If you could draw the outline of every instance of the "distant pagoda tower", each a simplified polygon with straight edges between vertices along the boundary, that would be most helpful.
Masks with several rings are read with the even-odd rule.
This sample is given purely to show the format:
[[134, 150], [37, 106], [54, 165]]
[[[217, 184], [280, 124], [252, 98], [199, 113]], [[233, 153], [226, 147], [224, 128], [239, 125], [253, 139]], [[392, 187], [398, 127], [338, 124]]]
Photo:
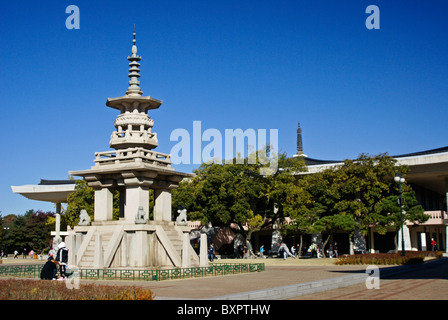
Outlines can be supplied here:
[[302, 134], [302, 130], [300, 126], [300, 122], [298, 122], [297, 135], [297, 152], [294, 156], [294, 157], [303, 156], [301, 157], [306, 157], [306, 156], [303, 152], [303, 147]]

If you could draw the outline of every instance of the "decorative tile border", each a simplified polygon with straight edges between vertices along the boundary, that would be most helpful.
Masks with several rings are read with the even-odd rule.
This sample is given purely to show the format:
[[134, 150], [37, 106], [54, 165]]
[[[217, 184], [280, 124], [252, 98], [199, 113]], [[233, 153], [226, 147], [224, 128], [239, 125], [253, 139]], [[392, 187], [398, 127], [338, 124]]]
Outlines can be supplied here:
[[[112, 269], [108, 268], [102, 269], [77, 269], [77, 275], [80, 279], [99, 280], [120, 280], [143, 281], [156, 281], [203, 277], [218, 276], [254, 272], [261, 272], [265, 270], [265, 263], [259, 263], [235, 264], [229, 263], [219, 263], [204, 267], [177, 268], [167, 269]], [[38, 265], [22, 265], [0, 266], [0, 276], [28, 277], [35, 278], [39, 278], [43, 265]]]

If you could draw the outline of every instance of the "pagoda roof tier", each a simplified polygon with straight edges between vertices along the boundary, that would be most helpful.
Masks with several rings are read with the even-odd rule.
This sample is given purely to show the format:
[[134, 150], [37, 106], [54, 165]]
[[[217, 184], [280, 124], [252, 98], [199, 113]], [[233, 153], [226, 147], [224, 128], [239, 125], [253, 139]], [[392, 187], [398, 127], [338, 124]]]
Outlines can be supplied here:
[[[150, 183], [157, 187], [156, 180], [161, 180], [170, 181], [176, 183], [180, 182], [182, 179], [192, 177], [192, 174], [177, 172], [171, 167], [170, 155], [164, 154], [150, 150], [138, 147], [139, 148], [131, 148], [120, 150], [95, 153], [96, 157], [95, 161], [95, 165], [88, 170], [76, 171], [70, 171], [69, 174], [75, 176], [82, 176], [88, 182], [90, 186], [96, 186], [97, 181], [104, 180], [110, 180], [125, 179], [125, 184], [134, 183]], [[141, 178], [144, 180], [139, 180]]]
[[124, 95], [126, 96], [114, 98], [108, 98], [106, 104], [109, 107], [120, 110], [121, 113], [128, 112], [132, 112], [137, 109], [140, 112], [146, 113], [148, 110], [155, 109], [159, 108], [163, 101], [155, 99], [149, 96]]
[[155, 189], [159, 188], [168, 189], [176, 188], [178, 186], [179, 182], [186, 178], [191, 178], [193, 174], [178, 172], [173, 169], [168, 169], [159, 167], [145, 163], [123, 163], [114, 165], [94, 167], [88, 170], [76, 171], [68, 172], [72, 175], [77, 176], [82, 176], [86, 181], [90, 187], [97, 188], [128, 186], [146, 186]]

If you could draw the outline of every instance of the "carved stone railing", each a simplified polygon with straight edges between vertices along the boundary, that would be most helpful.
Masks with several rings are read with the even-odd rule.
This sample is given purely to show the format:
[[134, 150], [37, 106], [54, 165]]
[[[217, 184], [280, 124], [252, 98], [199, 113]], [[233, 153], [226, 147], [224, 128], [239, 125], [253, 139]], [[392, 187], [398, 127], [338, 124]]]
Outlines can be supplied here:
[[[256, 272], [265, 272], [265, 263], [212, 263], [208, 266], [204, 267], [178, 268], [165, 269], [155, 268], [125, 269], [109, 269], [111, 268], [95, 269], [73, 268], [74, 273], [68, 279], [77, 277], [81, 279], [92, 280], [122, 280], [141, 281], [145, 280], [152, 281], [156, 281], [182, 279], [204, 277], [231, 275]], [[5, 277], [19, 277], [38, 278], [44, 264], [34, 264], [32, 265], [18, 265], [0, 266], [0, 276]]]
[[167, 168], [171, 168], [171, 155], [157, 152], [146, 149], [139, 147], [131, 148], [118, 150], [102, 152], [95, 152], [95, 166], [116, 165], [128, 163], [138, 163], [136, 164], [145, 163], [160, 166]]
[[114, 131], [111, 135], [110, 146], [115, 148], [119, 148], [121, 146], [137, 147], [138, 146], [144, 145], [152, 149], [158, 146], [158, 141], [156, 133], [152, 133], [147, 130], [142, 131], [132, 130], [126, 130], [122, 131]]

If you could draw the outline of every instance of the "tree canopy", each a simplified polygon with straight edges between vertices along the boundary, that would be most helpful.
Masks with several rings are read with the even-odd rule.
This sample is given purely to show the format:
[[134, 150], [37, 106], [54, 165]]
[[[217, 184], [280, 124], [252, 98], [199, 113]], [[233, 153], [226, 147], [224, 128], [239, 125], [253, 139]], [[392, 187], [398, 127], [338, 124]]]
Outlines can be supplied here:
[[291, 197], [306, 198], [301, 189], [293, 187], [296, 179], [291, 172], [304, 170], [304, 161], [299, 159], [288, 159], [285, 154], [279, 154], [278, 159], [279, 170], [273, 174], [263, 175], [261, 170], [266, 162], [256, 161], [249, 161], [250, 156], [241, 161], [237, 161], [222, 163], [203, 163], [195, 172], [195, 176], [191, 179], [180, 183], [179, 188], [173, 191], [173, 209], [180, 207], [187, 208], [189, 220], [198, 220], [218, 226], [230, 226], [234, 224], [238, 226], [238, 232], [244, 232], [244, 225], [249, 229], [248, 234], [249, 239], [252, 232], [259, 230], [265, 225], [273, 222], [278, 219], [284, 219], [285, 212], [289, 212], [292, 208], [287, 204]]
[[[368, 228], [373, 227], [382, 235], [390, 228], [397, 230], [400, 226], [400, 208], [398, 202], [398, 185], [394, 182], [393, 178], [398, 169], [405, 174], [409, 169], [405, 166], [397, 167], [394, 159], [386, 154], [371, 156], [362, 153], [356, 160], [346, 160], [340, 165], [336, 165], [320, 172], [304, 177], [306, 181], [306, 190], [310, 193], [312, 200], [311, 205], [306, 208], [314, 214], [313, 224], [311, 220], [307, 230], [324, 233], [328, 235], [324, 242], [324, 247], [334, 232], [341, 231], [352, 233], [357, 229], [365, 234]], [[405, 200], [403, 220], [423, 222], [429, 218], [423, 213], [423, 208], [417, 204], [414, 193], [409, 185], [405, 183], [401, 186], [404, 191], [402, 196]], [[311, 213], [303, 211], [305, 217]], [[303, 221], [303, 217], [297, 217], [298, 221]]]
[[[49, 248], [52, 240], [51, 231], [55, 230], [51, 222], [55, 215], [55, 212], [48, 212], [29, 210], [23, 215], [10, 215], [3, 217], [0, 216], [0, 221], [1, 231], [0, 236], [1, 250], [7, 250], [9, 254], [15, 250], [21, 253], [25, 247], [28, 253], [32, 249], [38, 252]], [[7, 231], [4, 227], [8, 227]]]
[[[173, 206], [186, 207], [190, 220], [200, 220], [204, 223], [210, 222], [217, 226], [228, 226], [233, 223], [239, 225], [239, 231], [243, 232], [243, 225], [249, 227], [248, 236], [267, 224], [277, 221], [283, 222], [282, 227], [284, 232], [298, 235], [316, 233], [327, 234], [324, 247], [334, 232], [347, 232], [352, 235], [357, 229], [365, 234], [370, 227], [375, 227], [379, 233], [384, 233], [391, 228], [397, 230], [400, 226], [400, 208], [398, 202], [398, 185], [392, 180], [398, 169], [405, 174], [409, 171], [405, 166], [397, 167], [394, 159], [386, 154], [371, 156], [362, 153], [356, 160], [346, 160], [341, 164], [313, 174], [306, 174], [303, 157], [287, 158], [284, 153], [278, 156], [279, 169], [275, 174], [264, 176], [260, 174], [259, 168], [261, 164], [249, 164], [247, 160], [239, 164], [234, 163], [228, 164], [207, 163], [200, 166], [195, 172], [195, 177], [181, 183], [178, 189], [173, 192]], [[428, 218], [423, 212], [423, 208], [417, 204], [414, 193], [408, 183], [402, 184], [404, 204], [404, 220], [423, 222]]]

